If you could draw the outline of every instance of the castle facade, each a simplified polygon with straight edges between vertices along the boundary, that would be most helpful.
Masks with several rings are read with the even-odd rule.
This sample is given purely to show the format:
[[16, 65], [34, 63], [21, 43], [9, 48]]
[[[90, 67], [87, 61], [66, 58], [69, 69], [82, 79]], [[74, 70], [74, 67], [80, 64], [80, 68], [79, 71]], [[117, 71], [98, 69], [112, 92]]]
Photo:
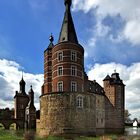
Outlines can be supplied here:
[[110, 76], [108, 74], [103, 81], [104, 86], [102, 87], [95, 81], [89, 81], [84, 69], [84, 48], [79, 44], [76, 33], [70, 9], [72, 1], [70, 0], [65, 0], [65, 11], [64, 18], [61, 29], [58, 42], [55, 46], [53, 43], [53, 35], [50, 36], [50, 43], [48, 47], [44, 52], [44, 83], [42, 87], [42, 94], [40, 97], [40, 127], [38, 131], [42, 136], [53, 135], [73, 134], [92, 135], [99, 133], [103, 131], [107, 132], [111, 130], [114, 130], [122, 132], [124, 131], [124, 98], [125, 86], [119, 76], [119, 73], [115, 72]]

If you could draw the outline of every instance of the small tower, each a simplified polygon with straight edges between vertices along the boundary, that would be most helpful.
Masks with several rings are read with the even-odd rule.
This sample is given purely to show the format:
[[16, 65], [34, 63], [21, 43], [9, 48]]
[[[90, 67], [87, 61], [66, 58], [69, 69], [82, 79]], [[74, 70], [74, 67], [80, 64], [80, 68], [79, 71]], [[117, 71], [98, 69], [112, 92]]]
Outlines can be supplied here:
[[34, 105], [34, 92], [32, 88], [32, 85], [28, 93], [29, 95], [29, 102], [27, 108], [26, 106], [25, 115], [25, 128], [28, 129], [36, 129], [36, 109]]
[[50, 43], [48, 47], [44, 52], [44, 83], [42, 87], [42, 94], [47, 93], [53, 92], [52, 91], [52, 49], [54, 45], [53, 44], [54, 39], [52, 35], [51, 33], [50, 39], [49, 37]]
[[15, 116], [14, 114], [15, 118], [16, 119], [23, 120], [22, 130], [24, 128], [25, 116], [25, 109], [28, 104], [29, 100], [29, 98], [25, 91], [25, 86], [26, 84], [23, 78], [23, 76], [20, 82], [19, 83], [19, 88], [20, 86], [19, 91], [20, 92], [16, 91], [15, 97], [14, 95], [15, 109]]
[[104, 80], [103, 79], [105, 93], [108, 98], [112, 104], [114, 106], [118, 108], [120, 108], [124, 107], [124, 100], [123, 102], [124, 98], [124, 89], [125, 85], [124, 85], [122, 80], [120, 78], [119, 73], [118, 73], [115, 71], [111, 76], [111, 77], [108, 75], [106, 76]]
[[[120, 79], [119, 72], [118, 74], [115, 70], [114, 72], [111, 76], [111, 78], [108, 74], [106, 77], [103, 81], [104, 83], [104, 88], [105, 94], [110, 102], [113, 106], [114, 110], [113, 111], [113, 120], [114, 120], [116, 124], [115, 127], [120, 128], [118, 129], [123, 130], [124, 128], [124, 112], [125, 106], [124, 104], [125, 100], [124, 102], [125, 90], [125, 85], [124, 85], [122, 80]], [[108, 110], [110, 110], [112, 109], [107, 107]], [[106, 112], [108, 113], [107, 109]], [[111, 116], [111, 115], [112, 114], [108, 115]]]

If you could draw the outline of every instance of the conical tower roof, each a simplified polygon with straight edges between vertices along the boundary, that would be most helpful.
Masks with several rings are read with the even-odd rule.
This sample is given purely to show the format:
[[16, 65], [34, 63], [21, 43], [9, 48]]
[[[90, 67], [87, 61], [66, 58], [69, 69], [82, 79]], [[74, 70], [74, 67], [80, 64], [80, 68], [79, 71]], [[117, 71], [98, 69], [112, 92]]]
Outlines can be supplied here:
[[78, 44], [78, 41], [74, 25], [70, 9], [72, 1], [73, 0], [64, 0], [65, 6], [66, 7], [65, 10], [64, 20], [63, 21], [60, 34], [58, 43], [67, 41], [70, 42]]

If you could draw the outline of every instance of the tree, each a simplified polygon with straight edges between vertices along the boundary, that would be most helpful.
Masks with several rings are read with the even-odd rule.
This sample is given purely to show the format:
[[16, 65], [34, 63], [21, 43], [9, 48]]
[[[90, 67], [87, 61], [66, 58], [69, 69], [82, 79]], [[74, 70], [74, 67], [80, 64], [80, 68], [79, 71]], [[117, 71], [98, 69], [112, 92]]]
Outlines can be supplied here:
[[131, 121], [130, 117], [131, 115], [128, 110], [125, 110], [124, 118], [125, 116], [125, 122], [127, 122]]

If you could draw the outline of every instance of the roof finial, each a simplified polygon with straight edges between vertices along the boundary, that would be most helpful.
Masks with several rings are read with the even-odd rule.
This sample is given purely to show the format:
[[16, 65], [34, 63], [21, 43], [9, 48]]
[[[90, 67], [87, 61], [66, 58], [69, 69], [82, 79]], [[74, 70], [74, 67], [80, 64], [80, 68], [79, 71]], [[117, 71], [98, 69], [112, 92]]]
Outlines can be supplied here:
[[116, 73], [116, 69], [115, 68], [114, 73]]
[[23, 69], [22, 71], [22, 80], [23, 78]]
[[52, 43], [54, 40], [54, 36], [53, 38], [52, 32], [49, 38], [50, 42]]
[[65, 1], [65, 5], [68, 5], [70, 7], [72, 3], [72, 0], [63, 0]]

